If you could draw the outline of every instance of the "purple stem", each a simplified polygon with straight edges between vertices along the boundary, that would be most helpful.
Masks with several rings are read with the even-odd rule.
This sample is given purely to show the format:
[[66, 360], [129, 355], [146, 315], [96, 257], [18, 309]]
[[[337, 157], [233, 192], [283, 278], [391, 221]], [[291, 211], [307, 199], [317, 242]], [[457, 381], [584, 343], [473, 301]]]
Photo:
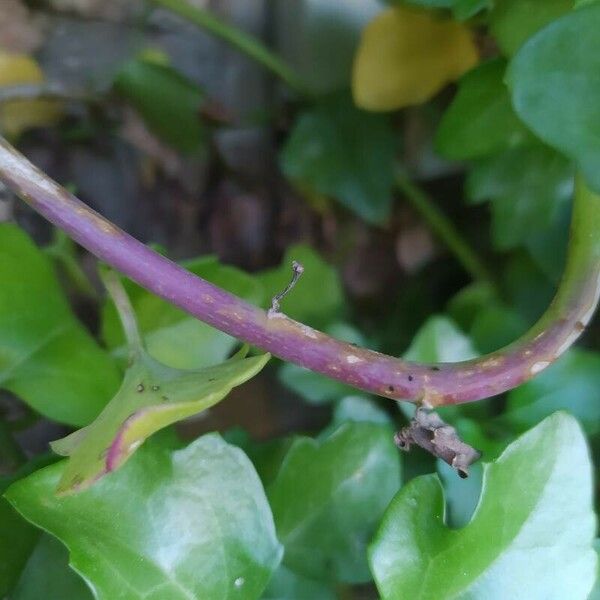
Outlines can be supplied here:
[[[518, 385], [545, 368], [575, 341], [589, 321], [597, 304], [600, 267], [600, 253], [597, 242], [586, 254], [585, 244], [590, 245], [587, 223], [594, 220], [584, 213], [572, 231], [574, 239], [564, 280], [551, 307], [527, 335], [502, 350], [473, 360], [457, 363], [423, 364], [406, 361], [344, 343], [280, 314], [271, 315], [196, 276], [145, 246], [81, 202], [39, 170], [0, 137], [0, 178], [35, 210], [92, 253], [140, 285], [197, 318], [226, 333], [265, 350], [283, 359], [369, 392], [390, 398], [408, 400], [432, 407], [473, 401], [501, 393]], [[581, 201], [574, 204], [594, 212], [596, 225], [600, 214], [600, 197], [583, 189]]]

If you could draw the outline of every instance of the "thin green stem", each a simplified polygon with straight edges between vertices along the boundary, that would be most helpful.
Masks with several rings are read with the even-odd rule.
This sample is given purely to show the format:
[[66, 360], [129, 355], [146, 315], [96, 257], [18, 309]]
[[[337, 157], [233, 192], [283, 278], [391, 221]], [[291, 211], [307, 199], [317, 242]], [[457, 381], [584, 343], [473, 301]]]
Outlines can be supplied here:
[[284, 82], [290, 88], [302, 96], [310, 95], [310, 93], [302, 80], [289, 65], [254, 37], [220, 20], [207, 10], [193, 6], [186, 0], [148, 0], [153, 4], [171, 11], [226, 42], [266, 68]]
[[139, 330], [135, 313], [130, 301], [119, 276], [113, 269], [101, 268], [100, 273], [101, 278], [106, 288], [116, 307], [125, 335], [128, 347], [130, 360], [136, 359], [141, 353], [143, 349], [143, 342]]
[[395, 175], [396, 185], [419, 213], [439, 239], [445, 244], [465, 270], [476, 280], [483, 281], [496, 288], [493, 276], [477, 255], [475, 251], [463, 237], [453, 224], [435, 204], [432, 199], [398, 167]]
[[55, 229], [52, 242], [48, 246], [44, 248], [44, 252], [54, 260], [58, 266], [62, 267], [66, 275], [78, 292], [92, 299], [96, 299], [97, 295], [93, 286], [80, 265], [75, 255], [76, 251], [74, 242], [63, 232], [59, 229]]

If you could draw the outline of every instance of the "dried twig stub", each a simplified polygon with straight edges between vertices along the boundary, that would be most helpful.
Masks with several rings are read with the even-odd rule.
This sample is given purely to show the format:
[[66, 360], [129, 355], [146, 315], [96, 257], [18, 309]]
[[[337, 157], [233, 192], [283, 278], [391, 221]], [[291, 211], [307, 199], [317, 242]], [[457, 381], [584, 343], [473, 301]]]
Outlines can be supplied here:
[[435, 413], [419, 406], [409, 425], [396, 433], [395, 442], [400, 449], [408, 451], [413, 443], [419, 446], [449, 464], [458, 474], [462, 478], [468, 477], [468, 468], [481, 457], [481, 453], [461, 440], [455, 428], [447, 424]]
[[273, 297], [270, 309], [268, 311], [268, 316], [272, 317], [280, 314], [280, 302], [294, 287], [304, 271], [304, 267], [298, 262], [294, 260], [292, 263], [292, 278], [283, 291]]

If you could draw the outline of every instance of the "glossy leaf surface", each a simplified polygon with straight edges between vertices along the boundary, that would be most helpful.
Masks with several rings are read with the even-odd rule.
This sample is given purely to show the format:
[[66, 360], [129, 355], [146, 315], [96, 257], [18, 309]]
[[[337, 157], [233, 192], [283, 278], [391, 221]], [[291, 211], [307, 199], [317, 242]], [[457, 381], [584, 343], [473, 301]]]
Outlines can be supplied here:
[[60, 287], [50, 261], [32, 242], [22, 230], [11, 224], [0, 224], [0, 343], [0, 387], [11, 391], [37, 411], [50, 419], [76, 426], [86, 425], [96, 417], [118, 387], [119, 375], [115, 364], [108, 354], [100, 348], [74, 316]]
[[600, 191], [600, 103], [595, 100], [600, 97], [600, 80], [597, 75], [600, 69], [600, 4], [594, 2], [588, 6], [571, 12], [552, 23], [530, 39], [520, 50], [511, 63], [508, 75], [509, 84], [512, 90], [513, 104], [518, 114], [541, 139], [576, 161], [594, 190]]
[[59, 498], [53, 493], [63, 472], [64, 462], [44, 469], [13, 485], [7, 494], [9, 501], [27, 518], [60, 539], [69, 548], [71, 565], [88, 580], [98, 600], [189, 600], [193, 598], [254, 599], [259, 597], [280, 560], [283, 551], [276, 538], [272, 516], [261, 484], [250, 462], [242, 451], [225, 443], [216, 433], [203, 436], [183, 450], [171, 451], [155, 440], [143, 447], [125, 467], [82, 494]]
[[585, 600], [595, 582], [597, 557], [592, 545], [596, 522], [592, 508], [592, 483], [590, 459], [584, 436], [574, 418], [557, 412], [510, 445], [500, 458], [485, 468], [482, 496], [472, 521], [460, 530], [450, 530], [444, 523], [444, 499], [440, 482], [434, 474], [416, 478], [395, 497], [387, 511], [370, 550], [370, 562], [381, 596], [385, 599], [421, 598], [427, 600], [484, 598], [491, 599], [526, 597], [533, 600], [571, 598], [575, 600]]
[[302, 576], [314, 579], [361, 582], [369, 580], [366, 558], [366, 546], [383, 511], [400, 485], [399, 457], [390, 428], [370, 423], [346, 423], [324, 440], [318, 441], [308, 438], [297, 438], [286, 455], [276, 480], [267, 489], [279, 537], [285, 547], [284, 565]]

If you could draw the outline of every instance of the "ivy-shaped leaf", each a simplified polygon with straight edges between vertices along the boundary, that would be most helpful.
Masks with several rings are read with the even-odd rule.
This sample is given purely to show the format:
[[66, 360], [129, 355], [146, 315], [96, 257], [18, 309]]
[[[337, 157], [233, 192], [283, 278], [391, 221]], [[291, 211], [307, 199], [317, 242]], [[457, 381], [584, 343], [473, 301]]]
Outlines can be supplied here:
[[533, 139], [530, 133], [514, 112], [508, 89], [503, 80], [507, 62], [501, 59], [495, 59], [485, 63], [470, 71], [460, 80], [458, 91], [451, 104], [444, 115], [436, 135], [436, 148], [443, 156], [455, 160], [462, 160], [480, 158], [507, 148], [521, 144], [525, 141]]
[[163, 140], [181, 152], [192, 153], [199, 151], [206, 141], [206, 129], [201, 117], [201, 109], [206, 101], [206, 95], [200, 87], [169, 66], [141, 57], [128, 62], [122, 67], [115, 80], [115, 89], [127, 100], [131, 103], [144, 119], [150, 130]]
[[227, 444], [216, 434], [208, 434], [183, 449], [172, 451], [155, 438], [141, 448], [125, 467], [81, 494], [59, 497], [54, 492], [65, 466], [63, 462], [41, 470], [13, 485], [5, 495], [18, 511], [35, 524], [58, 538], [69, 548], [71, 566], [86, 579], [98, 600], [190, 600], [198, 598], [215, 598], [253, 600], [258, 598], [281, 559], [282, 549], [276, 538], [273, 520], [262, 486], [251, 463], [241, 450]]
[[400, 485], [400, 468], [398, 451], [393, 442], [391, 428], [377, 424], [356, 422], [343, 425], [322, 442], [307, 438], [297, 438], [287, 453], [277, 477], [267, 490], [279, 537], [285, 547], [284, 563], [287, 568], [309, 579], [351, 582], [364, 582], [370, 580], [366, 560], [366, 546], [383, 511]]
[[600, 4], [593, 3], [587, 6], [569, 13], [549, 25], [530, 39], [520, 50], [511, 63], [508, 74], [515, 110], [527, 125], [543, 140], [576, 161], [590, 184], [596, 191], [600, 191], [600, 98], [600, 35]]
[[426, 102], [441, 90], [447, 84], [457, 79], [478, 63], [478, 51], [468, 28], [462, 24], [445, 18], [435, 13], [405, 6], [399, 6], [380, 13], [364, 30], [362, 40], [356, 56], [353, 77], [353, 93], [357, 105], [363, 109], [377, 111], [390, 111]]
[[527, 242], [532, 233], [547, 230], [560, 218], [562, 209], [572, 196], [574, 183], [574, 170], [572, 164], [557, 152], [540, 144], [535, 144], [515, 148], [479, 161], [470, 172], [467, 181], [467, 194], [472, 203], [491, 201], [493, 241], [497, 249], [506, 250]]
[[595, 580], [597, 557], [592, 545], [595, 528], [595, 519], [592, 507], [592, 483], [590, 459], [584, 436], [576, 421], [563, 413], [556, 413], [510, 445], [494, 463], [485, 466], [481, 499], [471, 522], [460, 530], [449, 529], [445, 524], [443, 491], [436, 475], [417, 477], [400, 491], [388, 508], [370, 550], [370, 563], [380, 594], [384, 600], [411, 598], [426, 600], [466, 600], [470, 598], [502, 599], [526, 596], [530, 600], [564, 599], [586, 600]]
[[119, 386], [119, 374], [116, 366], [108, 354], [99, 347], [73, 314], [57, 280], [50, 261], [17, 226], [5, 223], [0, 225], [0, 387], [14, 393], [37, 411], [50, 419], [76, 426], [86, 425], [96, 417]]
[[281, 154], [281, 165], [286, 176], [300, 187], [335, 199], [370, 223], [383, 224], [389, 215], [392, 203], [392, 190], [394, 179], [394, 157], [397, 144], [389, 119], [382, 115], [374, 115], [358, 109], [347, 96], [343, 94], [328, 97], [299, 116]]
[[93, 597], [91, 592], [81, 577], [68, 566], [68, 553], [65, 547], [55, 538], [46, 534], [42, 534], [24, 568], [18, 583], [10, 596], [10, 600], [38, 600], [42, 598], [46, 600], [91, 600]]
[[508, 395], [507, 409], [502, 418], [517, 430], [527, 429], [557, 410], [565, 410], [576, 417], [590, 436], [600, 434], [600, 354], [576, 348], [569, 351], [537, 377], [513, 390]]

